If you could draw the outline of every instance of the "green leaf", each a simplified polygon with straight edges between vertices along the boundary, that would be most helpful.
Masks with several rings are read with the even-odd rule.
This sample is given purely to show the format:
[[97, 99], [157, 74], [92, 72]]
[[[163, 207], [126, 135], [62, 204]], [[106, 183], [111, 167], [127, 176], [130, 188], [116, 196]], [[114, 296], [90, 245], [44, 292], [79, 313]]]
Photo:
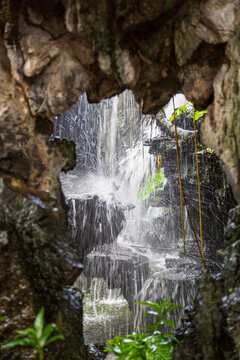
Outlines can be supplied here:
[[136, 302], [136, 304], [138, 304], [150, 307], [156, 310], [157, 311], [159, 311], [165, 304], [165, 303], [169, 301], [171, 299], [167, 299], [164, 301], [160, 304], [159, 304], [155, 302], [148, 301], [140, 302]]
[[165, 338], [165, 336], [160, 333], [156, 333], [152, 336], [151, 343], [156, 345], [157, 349], [156, 348], [156, 353], [157, 353], [159, 357], [155, 357], [155, 359], [161, 359], [168, 360], [172, 360], [173, 355], [173, 351], [174, 347], [172, 342]]
[[62, 334], [58, 334], [58, 335], [51, 337], [46, 343], [46, 345], [48, 345], [53, 342], [57, 340], [64, 340], [64, 336]]
[[[192, 108], [192, 113], [193, 111], [193, 106], [191, 102], [187, 102], [187, 103], [180, 107], [176, 109], [175, 110], [175, 114], [176, 120], [183, 112], [186, 113], [187, 111], [187, 110], [189, 107]], [[171, 122], [174, 120], [174, 112], [173, 115], [167, 120]]]
[[108, 346], [105, 346], [103, 350], [104, 352], [108, 352], [112, 351], [112, 348]]
[[158, 172], [153, 176], [155, 177], [149, 177], [148, 180], [147, 184], [143, 187], [139, 191], [137, 194], [137, 199], [141, 201], [146, 200], [150, 195], [152, 193], [156, 191], [156, 187], [163, 183], [164, 179], [165, 179], [164, 174], [164, 172], [160, 171], [162, 172]]
[[[197, 121], [203, 116], [207, 113], [207, 110], [197, 111], [195, 111], [195, 117], [194, 115], [194, 108], [193, 104], [189, 101], [187, 103], [180, 107], [176, 109], [175, 110], [175, 115], [176, 119], [178, 119], [182, 113], [186, 113], [193, 118], [194, 116], [195, 118], [195, 121]], [[174, 120], [174, 112], [173, 115], [167, 120], [171, 122]]]
[[168, 307], [164, 310], [163, 309], [162, 316], [162, 317], [168, 313], [171, 312], [176, 309], [182, 307], [182, 305], [172, 305]]
[[34, 326], [36, 330], [37, 334], [36, 334], [38, 339], [39, 338], [41, 337], [44, 324], [44, 308], [41, 308], [41, 309], [37, 315], [35, 319]]
[[175, 334], [170, 333], [168, 334], [164, 334], [165, 339], [166, 338], [170, 338], [172, 340], [170, 341], [175, 341], [178, 345], [182, 345], [180, 341], [179, 342], [179, 338], [178, 340], [174, 335]]
[[136, 302], [136, 304], [144, 305], [152, 308], [157, 311], [160, 316], [160, 314], [162, 309], [166, 306], [173, 305], [173, 303], [170, 303], [170, 298], [167, 299], [163, 301], [159, 304], [155, 302], [148, 301], [142, 302]]
[[0, 316], [0, 321], [4, 321], [8, 318], [6, 316]]
[[17, 336], [14, 338], [18, 338], [23, 336], [27, 336], [32, 338], [36, 338], [36, 330], [32, 328], [26, 328], [28, 329], [20, 330], [15, 331], [17, 332]]
[[171, 334], [163, 334], [159, 331], [164, 323], [174, 327], [175, 325], [172, 320], [163, 320], [161, 315], [165, 311], [171, 311], [179, 306], [170, 302], [170, 299], [166, 299], [160, 304], [151, 301], [137, 302], [136, 304], [147, 306], [152, 308], [157, 311], [148, 311], [147, 314], [157, 315], [159, 320], [159, 321], [148, 326], [151, 330], [153, 334], [143, 334], [138, 332], [124, 337], [118, 336], [111, 340], [107, 340], [110, 346], [105, 347], [105, 351], [114, 353], [118, 360], [158, 360], [172, 360], [173, 356], [173, 348], [174, 350], [173, 339], [175, 342], [175, 337]]
[[175, 324], [173, 320], [167, 319], [169, 320], [164, 320], [164, 324], [166, 324], [172, 327], [173, 328], [175, 328]]
[[24, 339], [15, 339], [11, 341], [6, 344], [1, 346], [2, 349], [6, 349], [11, 348], [17, 346], [25, 346], [34, 347], [35, 345], [34, 341], [30, 339], [26, 338], [22, 338]]
[[46, 327], [45, 327], [39, 340], [39, 342], [40, 346], [44, 347], [48, 338], [54, 330], [57, 330], [57, 325], [53, 323], [48, 324]]
[[204, 111], [195, 111], [195, 117], [194, 115], [195, 121], [198, 121], [199, 118], [203, 116], [207, 113], [207, 110], [202, 110]]

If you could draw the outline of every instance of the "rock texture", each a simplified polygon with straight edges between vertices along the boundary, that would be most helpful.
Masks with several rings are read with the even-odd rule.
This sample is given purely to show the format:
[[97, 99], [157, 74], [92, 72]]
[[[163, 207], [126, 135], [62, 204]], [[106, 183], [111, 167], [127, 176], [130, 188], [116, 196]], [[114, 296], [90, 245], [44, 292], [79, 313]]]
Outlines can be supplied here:
[[[11, 89], [18, 89], [14, 96], [14, 105], [17, 97], [32, 118], [32, 127], [36, 121], [46, 129], [54, 115], [59, 114], [71, 106], [82, 92], [86, 91], [91, 101], [97, 101], [121, 91], [126, 87], [132, 90], [145, 113], [156, 112], [167, 103], [172, 94], [181, 91], [199, 108], [210, 106], [202, 131], [203, 141], [214, 148], [225, 163], [229, 177], [235, 189], [236, 196], [240, 197], [238, 165], [239, 151], [235, 149], [239, 139], [235, 132], [238, 113], [238, 73], [239, 63], [238, 44], [238, 0], [177, 1], [171, 1], [167, 9], [161, 0], [139, 2], [135, 0], [98, 1], [66, 0], [49, 2], [45, 1], [26, 1], [21, 5], [11, 0], [1, 0], [0, 23], [4, 40], [1, 40], [2, 52], [2, 64], [11, 70], [11, 77], [2, 79], [7, 83], [14, 82]], [[227, 129], [227, 140], [223, 135]]]
[[[224, 228], [227, 224], [229, 210], [235, 206], [236, 204], [231, 188], [221, 167], [221, 162], [215, 155], [203, 149], [199, 143], [198, 148], [198, 159], [202, 212], [202, 228], [205, 259], [208, 270], [217, 272], [221, 266], [223, 245]], [[165, 214], [164, 218], [157, 219], [155, 226], [157, 234], [163, 234], [161, 241], [167, 248], [168, 238], [165, 233], [177, 242], [178, 234], [182, 234], [181, 220], [179, 211], [180, 205], [178, 172], [176, 154], [176, 140], [162, 134], [154, 138], [149, 143], [149, 152], [156, 155], [161, 154], [162, 158], [161, 166], [164, 168], [164, 175], [168, 182], [161, 193], [150, 197], [151, 205], [166, 207], [168, 210]], [[182, 187], [193, 227], [198, 238], [199, 221], [198, 194], [194, 141], [192, 138], [179, 139]], [[194, 235], [190, 225], [186, 233], [190, 232], [186, 237], [186, 256], [199, 258], [199, 253], [194, 239]], [[192, 132], [178, 128], [181, 131]], [[197, 266], [202, 266], [201, 261]], [[186, 274], [191, 271], [187, 269]], [[174, 223], [174, 230], [171, 224]], [[156, 243], [155, 246], [162, 246]]]
[[[56, 322], [69, 341], [70, 352], [66, 343], [57, 345], [59, 349], [55, 349], [55, 355], [51, 354], [51, 359], [59, 358], [62, 346], [68, 355], [67, 359], [84, 358], [84, 350], [81, 332], [81, 320], [82, 316], [81, 303], [73, 303], [71, 290], [68, 286], [72, 284], [81, 271], [82, 266], [78, 255], [71, 245], [70, 241], [64, 234], [66, 224], [62, 213], [57, 208], [45, 203], [39, 198], [32, 195], [24, 196], [15, 192], [4, 186], [1, 186], [0, 201], [0, 222], [1, 236], [0, 249], [1, 257], [0, 280], [0, 312], [1, 316], [6, 316], [6, 320], [0, 323], [0, 342], [5, 341], [13, 336], [13, 332], [17, 329], [22, 329], [33, 325], [34, 318], [41, 306], [46, 306], [46, 320]], [[20, 349], [7, 352], [1, 352], [0, 359], [15, 359], [24, 358], [35, 359], [33, 352]]]
[[[239, 19], [240, 11], [238, 8], [234, 30], [230, 23], [231, 20], [226, 18], [226, 22], [229, 21], [229, 39], [226, 49], [226, 54], [230, 61], [230, 63], [223, 64], [216, 75], [213, 83], [214, 93], [214, 100], [213, 104], [209, 106], [209, 110], [201, 130], [202, 132], [202, 139], [205, 143], [214, 148], [219, 156], [225, 164], [225, 169], [232, 184], [238, 203], [240, 200], [240, 152], [239, 145], [240, 141], [239, 120], [239, 64], [240, 66], [239, 59]], [[233, 4], [228, 4], [228, 8], [232, 5], [233, 8]]]
[[175, 349], [175, 360], [190, 359], [209, 359], [207, 360], [222, 359], [237, 360], [240, 356], [239, 329], [240, 279], [239, 274], [240, 228], [240, 207], [231, 210], [228, 226], [225, 234], [226, 244], [224, 269], [216, 276], [212, 276], [208, 273], [202, 278], [194, 304], [194, 308], [188, 309], [185, 319], [183, 320], [184, 328], [178, 332], [179, 338], [183, 340], [182, 346]]
[[[9, 317], [9, 326], [1, 323], [1, 341], [8, 339], [15, 326], [20, 328], [31, 324], [33, 316], [44, 303], [49, 307], [48, 320], [54, 319], [63, 325], [63, 332], [69, 340], [63, 346], [60, 358], [77, 359], [85, 358], [81, 350], [76, 350], [81, 337], [81, 323], [74, 320], [73, 294], [69, 288], [62, 301], [59, 295], [66, 285], [71, 285], [72, 279], [69, 273], [74, 274], [80, 259], [68, 266], [67, 253], [74, 257], [74, 251], [65, 236], [65, 215], [58, 178], [59, 172], [71, 168], [74, 163], [73, 151], [67, 143], [49, 141], [54, 116], [61, 113], [74, 104], [81, 93], [86, 90], [90, 101], [98, 101], [128, 88], [132, 90], [145, 113], [157, 112], [169, 99], [172, 94], [181, 91], [199, 108], [208, 108], [208, 114], [202, 127], [202, 139], [209, 146], [213, 147], [224, 162], [236, 195], [240, 202], [239, 129], [239, 18], [238, 0], [210, 0], [194, 1], [172, 0], [169, 7], [161, 0], [98, 0], [55, 0], [27, 1], [0, 0], [0, 173], [5, 185], [2, 196], [0, 230], [4, 232], [1, 238], [1, 252], [5, 256], [0, 269], [1, 289], [0, 300], [2, 313]], [[4, 359], [25, 358], [31, 355], [4, 354]], [[66, 240], [68, 250], [61, 249]], [[72, 355], [68, 353], [67, 343], [72, 350]], [[78, 335], [72, 337], [70, 328]], [[12, 294], [10, 301], [5, 293]], [[62, 305], [63, 300], [69, 305]]]

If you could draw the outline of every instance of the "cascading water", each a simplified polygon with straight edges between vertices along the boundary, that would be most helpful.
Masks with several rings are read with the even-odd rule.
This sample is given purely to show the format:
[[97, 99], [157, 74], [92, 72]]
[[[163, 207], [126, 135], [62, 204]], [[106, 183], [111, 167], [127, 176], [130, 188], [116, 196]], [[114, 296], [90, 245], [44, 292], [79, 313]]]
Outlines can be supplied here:
[[[176, 190], [177, 166], [174, 156], [175, 144], [169, 145], [169, 141], [155, 124], [155, 117], [142, 115], [131, 91], [126, 91], [119, 96], [103, 101], [99, 104], [88, 104], [85, 94], [81, 96], [77, 104], [67, 112], [56, 119], [54, 136], [64, 137], [75, 142], [77, 159], [75, 169], [69, 173], [61, 175], [61, 181], [66, 200], [69, 206], [69, 231], [84, 259], [84, 271], [74, 284], [84, 291], [84, 323], [86, 343], [101, 343], [117, 334], [125, 334], [134, 329], [140, 328], [144, 322], [143, 312], [134, 303], [145, 300], [160, 301], [169, 297], [177, 304], [187, 305], [192, 302], [197, 280], [202, 270], [200, 261], [195, 249], [190, 229], [186, 228], [188, 258], [183, 258], [182, 239], [179, 208], [179, 195]], [[194, 183], [195, 189], [191, 190], [193, 213], [197, 211], [197, 202], [193, 205], [196, 188], [194, 181], [194, 174], [189, 174], [193, 166], [193, 155], [182, 146], [181, 158], [186, 160], [183, 166], [184, 176], [190, 185]], [[163, 158], [161, 169], [157, 169], [156, 163], [160, 153]], [[179, 325], [181, 309], [174, 314], [174, 319]], [[161, 174], [163, 182], [155, 184], [156, 174]], [[207, 254], [211, 252], [211, 244], [204, 247]], [[218, 220], [222, 228], [223, 219]], [[219, 247], [215, 243], [213, 252]], [[214, 258], [215, 264], [220, 259]]]

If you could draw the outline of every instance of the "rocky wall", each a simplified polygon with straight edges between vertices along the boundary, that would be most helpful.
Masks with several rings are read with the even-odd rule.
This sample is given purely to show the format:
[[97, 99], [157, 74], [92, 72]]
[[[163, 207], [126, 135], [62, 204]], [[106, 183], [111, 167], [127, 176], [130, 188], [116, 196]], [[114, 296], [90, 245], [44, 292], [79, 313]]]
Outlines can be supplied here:
[[[73, 105], [83, 90], [87, 92], [89, 100], [98, 101], [128, 88], [132, 90], [144, 113], [155, 113], [166, 104], [172, 94], [180, 91], [199, 108], [208, 108], [208, 114], [202, 127], [202, 139], [209, 146], [213, 147], [224, 163], [238, 201], [240, 197], [239, 148], [240, 137], [238, 108], [240, 103], [238, 90], [239, 76], [239, 34], [238, 23], [239, 19], [238, 0], [177, 1], [172, 0], [168, 9], [164, 0], [98, 0], [78, 0], [30, 1], [0, 0], [0, 173], [5, 185], [2, 195], [0, 231], [4, 231], [0, 273], [1, 285], [1, 314], [9, 316], [8, 326], [1, 323], [1, 342], [10, 337], [14, 328], [28, 326], [41, 305], [48, 306], [47, 320], [56, 320], [69, 340], [62, 345], [61, 356], [67, 358], [81, 359], [85, 356], [80, 349], [75, 351], [81, 343], [81, 314], [77, 323], [71, 316], [75, 311], [71, 303], [71, 291], [63, 298], [63, 288], [72, 283], [72, 274], [79, 272], [79, 259], [69, 264], [68, 258], [76, 255], [65, 235], [66, 231], [65, 213], [58, 177], [61, 170], [71, 168], [74, 163], [73, 151], [68, 144], [60, 142], [49, 142], [53, 118]], [[10, 359], [31, 357], [12, 353], [1, 355]], [[70, 356], [66, 345], [73, 349]], [[66, 301], [66, 306], [62, 308], [62, 301]], [[73, 327], [75, 336], [70, 336]], [[10, 305], [6, 298], [10, 295]], [[65, 318], [64, 311], [69, 314]]]
[[208, 272], [203, 276], [192, 308], [188, 307], [183, 323], [183, 328], [178, 331], [178, 336], [182, 341], [182, 345], [175, 348], [175, 359], [180, 360], [184, 359], [213, 360], [217, 359], [236, 360], [240, 358], [239, 326], [240, 282], [239, 266], [240, 236], [240, 210], [239, 206], [231, 210], [228, 226], [225, 233], [225, 260], [223, 270], [215, 276], [211, 276]]
[[[167, 9], [163, 0], [126, 1], [122, 0], [109, 1], [103, 0], [97, 2], [76, 0], [35, 1], [34, 3], [26, 0], [18, 3], [12, 0], [1, 0], [0, 25], [2, 30], [1, 55], [5, 75], [2, 85], [6, 92], [5, 82], [12, 83], [12, 91], [17, 88], [14, 98], [15, 107], [18, 98], [18, 109], [25, 106], [25, 118], [33, 117], [31, 124], [50, 133], [51, 121], [54, 115], [61, 113], [74, 104], [81, 93], [86, 91], [90, 101], [98, 101], [121, 91], [125, 88], [131, 88], [144, 113], [155, 113], [165, 105], [172, 94], [180, 91], [200, 109], [210, 107], [202, 129], [202, 140], [215, 149], [224, 162], [237, 196], [239, 196], [238, 151], [238, 70], [239, 66], [238, 41], [238, 0], [172, 1]], [[31, 125], [25, 133], [31, 138]], [[25, 173], [28, 161], [25, 157]], [[38, 144], [43, 140], [37, 139]]]

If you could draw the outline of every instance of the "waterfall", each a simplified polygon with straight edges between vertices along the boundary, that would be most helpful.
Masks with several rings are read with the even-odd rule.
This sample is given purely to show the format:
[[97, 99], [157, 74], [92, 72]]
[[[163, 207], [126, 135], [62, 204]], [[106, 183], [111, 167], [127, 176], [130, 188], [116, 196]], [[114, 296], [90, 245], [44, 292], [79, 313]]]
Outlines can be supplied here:
[[[142, 310], [134, 302], [143, 300], [161, 301], [169, 297], [174, 303], [184, 305], [191, 304], [198, 279], [202, 271], [201, 262], [196, 251], [192, 234], [185, 215], [187, 251], [188, 257], [183, 259], [182, 236], [180, 221], [177, 167], [175, 156], [175, 143], [170, 141], [161, 131], [152, 115], [143, 115], [131, 92], [126, 91], [120, 95], [96, 104], [89, 104], [85, 93], [80, 97], [78, 103], [70, 110], [55, 120], [54, 136], [64, 137], [76, 143], [76, 168], [60, 177], [66, 201], [69, 207], [69, 233], [84, 258], [84, 270], [74, 285], [84, 291], [84, 326], [86, 343], [99, 343], [118, 334], [125, 334], [134, 329], [139, 329], [146, 321]], [[190, 206], [194, 219], [194, 225], [197, 229], [197, 206], [196, 179], [192, 151], [187, 145], [181, 144], [181, 156], [184, 187], [188, 187], [187, 196], [191, 197]], [[212, 264], [220, 262], [215, 253], [220, 246], [216, 240], [214, 244], [205, 244], [206, 257], [212, 255]], [[179, 309], [172, 315], [178, 326], [183, 309]], [[214, 210], [221, 228], [223, 221], [223, 214]], [[160, 154], [162, 163], [160, 170], [156, 165]], [[212, 203], [216, 201], [216, 194], [211, 192]], [[205, 211], [206, 223], [209, 212]], [[204, 236], [207, 236], [206, 224]], [[162, 177], [162, 182], [155, 182]], [[209, 205], [203, 203], [207, 210]], [[224, 185], [220, 182], [219, 188]], [[215, 233], [210, 233], [213, 238]]]

